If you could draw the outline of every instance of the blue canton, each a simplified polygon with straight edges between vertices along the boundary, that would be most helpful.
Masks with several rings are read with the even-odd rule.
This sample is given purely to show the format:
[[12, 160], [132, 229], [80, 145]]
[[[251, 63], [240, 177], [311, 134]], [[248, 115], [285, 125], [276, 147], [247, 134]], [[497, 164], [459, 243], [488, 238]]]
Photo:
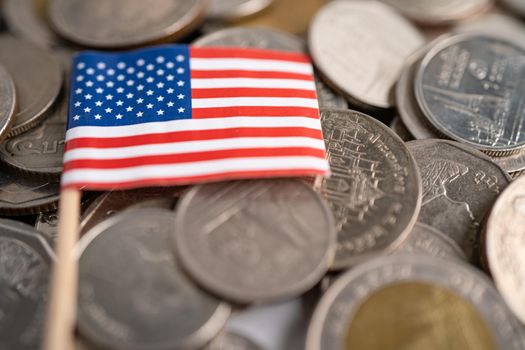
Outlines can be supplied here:
[[137, 50], [123, 53], [87, 52], [76, 55], [73, 64], [73, 70], [70, 94], [68, 128], [80, 126], [115, 126], [183, 119], [191, 119], [191, 92], [189, 54], [188, 45], [167, 45], [154, 48]]

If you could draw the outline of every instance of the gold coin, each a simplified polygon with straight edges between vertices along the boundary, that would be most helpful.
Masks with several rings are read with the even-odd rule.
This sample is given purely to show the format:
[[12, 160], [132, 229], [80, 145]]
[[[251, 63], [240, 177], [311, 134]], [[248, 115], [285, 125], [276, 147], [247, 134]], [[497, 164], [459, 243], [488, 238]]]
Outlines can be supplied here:
[[346, 336], [346, 350], [383, 350], [387, 349], [408, 350], [491, 350], [497, 349], [487, 326], [478, 312], [468, 301], [448, 290], [434, 285], [417, 282], [403, 282], [383, 288], [370, 296], [358, 309], [349, 326]]

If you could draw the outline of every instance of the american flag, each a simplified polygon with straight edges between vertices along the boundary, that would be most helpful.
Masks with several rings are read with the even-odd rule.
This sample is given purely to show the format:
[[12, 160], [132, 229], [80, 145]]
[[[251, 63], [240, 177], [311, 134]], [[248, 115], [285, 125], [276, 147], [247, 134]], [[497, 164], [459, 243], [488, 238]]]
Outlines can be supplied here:
[[325, 148], [320, 125], [318, 106], [311, 64], [306, 55], [268, 50], [237, 48], [200, 48], [183, 45], [165, 45], [134, 51], [117, 53], [83, 52], [74, 58], [62, 183], [64, 187], [100, 189], [142, 187], [150, 185], [170, 185], [255, 177], [299, 176], [325, 174], [329, 169], [325, 156]]

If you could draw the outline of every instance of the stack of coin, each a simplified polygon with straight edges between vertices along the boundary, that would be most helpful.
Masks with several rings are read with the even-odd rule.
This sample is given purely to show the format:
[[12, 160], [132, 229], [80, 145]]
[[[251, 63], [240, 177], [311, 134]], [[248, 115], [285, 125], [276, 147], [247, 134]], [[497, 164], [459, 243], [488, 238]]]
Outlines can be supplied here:
[[200, 46], [239, 46], [309, 53], [314, 64], [321, 123], [332, 175], [327, 178], [230, 181], [195, 186], [84, 193], [80, 219], [81, 237], [76, 252], [79, 258], [78, 350], [217, 349], [256, 350], [429, 349], [434, 350], [525, 349], [524, 269], [525, 179], [519, 176], [525, 171], [525, 22], [513, 16], [523, 10], [519, 0], [502, 0], [495, 9], [491, 0], [207, 0], [90, 0], [1, 0], [0, 32], [0, 350], [31, 350], [40, 348], [58, 214], [57, 210], [67, 114], [71, 56], [79, 49], [121, 50], [174, 41]]

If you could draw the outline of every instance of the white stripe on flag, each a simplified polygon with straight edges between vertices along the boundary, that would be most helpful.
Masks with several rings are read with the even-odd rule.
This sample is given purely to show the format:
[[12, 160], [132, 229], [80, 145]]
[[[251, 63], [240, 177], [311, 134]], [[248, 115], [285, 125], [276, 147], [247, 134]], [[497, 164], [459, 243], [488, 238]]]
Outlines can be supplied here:
[[261, 97], [233, 97], [229, 98], [202, 98], [192, 99], [192, 108], [206, 108], [225, 107], [248, 106], [263, 106], [286, 107], [299, 107], [318, 108], [318, 103], [317, 99], [307, 98], [295, 98]]
[[223, 70], [238, 70], [261, 71], [269, 71], [295, 73], [308, 75], [312, 75], [313, 71], [312, 67], [310, 63], [304, 63], [280, 60], [262, 59], [234, 58], [190, 58], [190, 66], [192, 70], [218, 71]]
[[315, 91], [315, 84], [313, 81], [309, 81], [294, 79], [276, 79], [254, 78], [212, 78], [208, 79], [191, 79], [191, 83], [192, 89], [221, 88], [257, 88], [280, 89], [297, 89], [302, 90]]

